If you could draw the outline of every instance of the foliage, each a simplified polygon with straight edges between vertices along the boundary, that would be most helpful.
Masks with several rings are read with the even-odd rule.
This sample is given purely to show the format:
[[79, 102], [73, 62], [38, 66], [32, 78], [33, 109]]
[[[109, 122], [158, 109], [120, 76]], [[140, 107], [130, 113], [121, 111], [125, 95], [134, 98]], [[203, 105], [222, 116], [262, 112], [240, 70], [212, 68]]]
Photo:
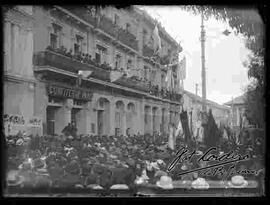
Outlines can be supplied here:
[[[248, 69], [248, 77], [253, 80], [251, 84], [246, 88], [246, 113], [248, 118], [250, 122], [259, 126], [260, 127], [264, 127], [264, 84], [265, 78], [264, 72], [265, 70], [264, 63], [265, 47], [264, 49], [265, 41], [264, 37], [265, 35], [264, 24], [265, 20], [264, 16], [259, 14], [259, 10], [253, 7], [245, 8], [232, 8], [228, 6], [214, 6], [184, 6], [182, 7], [184, 10], [189, 11], [196, 15], [203, 13], [205, 18], [213, 17], [218, 20], [226, 22], [233, 28], [236, 34], [241, 34], [245, 37], [246, 41], [246, 46], [252, 53], [249, 57], [248, 62], [244, 62], [244, 64]], [[264, 6], [260, 7], [260, 11], [265, 11], [266, 7]]]

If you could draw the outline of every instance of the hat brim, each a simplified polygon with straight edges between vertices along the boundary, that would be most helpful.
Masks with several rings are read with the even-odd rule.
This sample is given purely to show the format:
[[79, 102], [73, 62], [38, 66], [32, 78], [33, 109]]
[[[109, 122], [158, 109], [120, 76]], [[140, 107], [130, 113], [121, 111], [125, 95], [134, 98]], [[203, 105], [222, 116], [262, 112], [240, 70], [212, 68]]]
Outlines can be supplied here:
[[156, 183], [157, 187], [164, 189], [173, 189], [174, 188], [172, 184], [166, 185], [165, 186], [160, 184], [160, 181], [157, 181]]
[[248, 186], [248, 181], [244, 180], [242, 184], [241, 185], [237, 185], [233, 184], [230, 180], [228, 183], [229, 187], [236, 188], [246, 188], [244, 187]]

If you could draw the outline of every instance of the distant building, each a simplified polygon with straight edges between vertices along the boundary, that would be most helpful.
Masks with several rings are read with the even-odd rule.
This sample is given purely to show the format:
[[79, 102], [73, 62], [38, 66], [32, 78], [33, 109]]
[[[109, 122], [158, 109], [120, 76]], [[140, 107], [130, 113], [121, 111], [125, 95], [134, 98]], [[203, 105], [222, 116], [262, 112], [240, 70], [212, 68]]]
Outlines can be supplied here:
[[233, 127], [240, 127], [243, 116], [243, 115], [245, 112], [245, 94], [240, 96], [239, 96], [226, 103], [223, 104], [231, 107], [230, 108], [231, 122]]
[[[202, 99], [201, 97], [190, 92], [184, 89], [183, 94], [183, 100], [184, 98], [183, 108], [188, 111], [189, 116], [189, 120], [192, 116], [192, 124], [193, 129], [195, 128], [195, 124], [197, 120], [202, 107]], [[220, 124], [227, 124], [229, 123], [229, 119], [230, 109], [228, 106], [221, 105], [215, 102], [208, 100], [206, 100], [206, 104], [207, 110], [211, 109], [212, 111], [213, 116], [217, 125], [220, 126]]]

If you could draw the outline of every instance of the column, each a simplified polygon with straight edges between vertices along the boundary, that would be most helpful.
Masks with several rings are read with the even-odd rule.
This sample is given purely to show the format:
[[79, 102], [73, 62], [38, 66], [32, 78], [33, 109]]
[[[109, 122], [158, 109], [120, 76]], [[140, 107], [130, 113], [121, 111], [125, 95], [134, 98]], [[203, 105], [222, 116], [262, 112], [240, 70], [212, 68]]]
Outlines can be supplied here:
[[145, 117], [144, 109], [145, 105], [145, 101], [143, 98], [142, 101], [139, 105], [139, 110], [138, 117], [140, 126], [140, 130], [139, 130], [141, 134], [145, 134], [145, 126], [146, 126], [144, 121]]
[[90, 134], [91, 132], [91, 110], [92, 108], [91, 101], [88, 102], [86, 102], [83, 106], [83, 110], [82, 108], [79, 112], [79, 117], [78, 121], [77, 126], [78, 131], [77, 134]]
[[60, 135], [63, 129], [66, 125], [71, 122], [71, 112], [73, 101], [73, 99], [66, 99], [63, 106], [59, 109], [56, 111], [55, 120], [55, 133]]
[[156, 124], [157, 122], [156, 126], [157, 132], [161, 132], [160, 128], [161, 122], [162, 113], [161, 108], [159, 108], [157, 109], [157, 113]]
[[110, 99], [110, 135], [114, 135], [115, 133], [115, 110], [116, 106], [115, 104], [115, 100], [113, 96], [111, 96]]
[[10, 22], [6, 21], [5, 22], [5, 26], [4, 30], [5, 34], [4, 39], [4, 52], [5, 52], [4, 56], [5, 68], [4, 66], [5, 71], [9, 72], [11, 68], [11, 55], [12, 57], [11, 48], [11, 26]]
[[122, 112], [122, 134], [125, 135], [126, 135], [126, 131], [127, 127], [126, 122], [127, 116], [126, 118], [127, 112], [127, 104], [125, 100], [123, 99], [120, 100], [123, 102], [124, 106], [124, 108]]

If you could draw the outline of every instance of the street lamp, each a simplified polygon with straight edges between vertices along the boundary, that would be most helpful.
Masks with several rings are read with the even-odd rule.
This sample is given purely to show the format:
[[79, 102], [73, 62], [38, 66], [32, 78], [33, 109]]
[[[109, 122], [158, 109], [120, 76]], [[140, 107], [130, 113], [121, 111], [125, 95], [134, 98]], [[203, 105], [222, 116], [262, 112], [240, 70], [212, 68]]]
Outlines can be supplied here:
[[[206, 33], [204, 23], [204, 18], [203, 9], [201, 12], [201, 35], [200, 39], [201, 43], [201, 58], [202, 68], [201, 72], [202, 84], [202, 111], [205, 112], [206, 112], [206, 79], [205, 62], [205, 49]], [[226, 36], [230, 35], [231, 32], [227, 29], [221, 33]]]

